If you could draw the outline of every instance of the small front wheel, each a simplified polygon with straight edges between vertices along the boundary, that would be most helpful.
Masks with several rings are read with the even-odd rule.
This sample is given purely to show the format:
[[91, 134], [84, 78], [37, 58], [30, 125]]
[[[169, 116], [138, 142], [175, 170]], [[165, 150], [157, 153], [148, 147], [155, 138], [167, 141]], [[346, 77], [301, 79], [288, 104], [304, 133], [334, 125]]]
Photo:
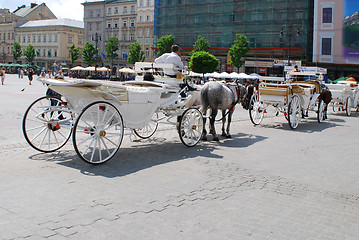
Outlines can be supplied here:
[[249, 113], [250, 119], [254, 125], [256, 125], [260, 124], [263, 118], [264, 114], [264, 109], [262, 109], [262, 106], [260, 102], [259, 101], [259, 95], [257, 94], [253, 94], [250, 100], [249, 107]]
[[120, 113], [115, 106], [107, 102], [99, 101], [98, 102], [94, 102], [85, 107], [84, 109], [78, 117], [74, 125], [73, 136], [73, 145], [78, 156], [85, 161], [92, 164], [101, 164], [111, 159], [117, 152], [121, 144], [124, 133], [124, 126], [121, 114]]
[[30, 146], [39, 151], [47, 153], [58, 150], [65, 145], [71, 136], [72, 130], [72, 124], [74, 116], [70, 109], [66, 106], [62, 105], [62, 102], [60, 98], [50, 96], [46, 96], [38, 99], [29, 106], [24, 115], [22, 123], [22, 130], [26, 141], [28, 142]]
[[319, 123], [323, 122], [324, 120], [326, 108], [326, 105], [322, 99], [320, 99], [319, 102], [318, 106], [317, 119]]
[[351, 109], [352, 105], [351, 107], [352, 103], [351, 105], [351, 99], [349, 96], [346, 100], [346, 115], [349, 116], [351, 115]]
[[288, 119], [289, 125], [292, 129], [296, 129], [297, 128], [300, 121], [301, 113], [301, 109], [300, 98], [296, 95], [294, 95], [289, 103], [288, 110]]
[[143, 139], [145, 139], [149, 138], [156, 132], [158, 125], [158, 113], [154, 113], [154, 114], [150, 120], [143, 128], [135, 129], [134, 128], [134, 133], [139, 137]]
[[192, 108], [190, 108], [186, 110], [185, 111], [182, 115], [179, 122], [179, 128], [178, 130], [180, 139], [184, 145], [188, 146], [189, 147], [195, 146], [200, 140], [202, 136], [204, 127], [202, 114], [198, 109]]

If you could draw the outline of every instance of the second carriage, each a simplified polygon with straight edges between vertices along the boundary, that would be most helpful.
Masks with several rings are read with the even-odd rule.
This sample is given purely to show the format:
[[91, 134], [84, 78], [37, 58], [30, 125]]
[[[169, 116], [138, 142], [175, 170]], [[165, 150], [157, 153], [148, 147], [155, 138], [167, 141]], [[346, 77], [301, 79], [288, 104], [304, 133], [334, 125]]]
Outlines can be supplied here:
[[[163, 75], [163, 68], [173, 68], [174, 65], [146, 63], [140, 63], [136, 65], [137, 81], [117, 82], [76, 79], [39, 79], [44, 83], [49, 84], [49, 88], [59, 93], [63, 97], [50, 96], [40, 97], [29, 106], [24, 115], [22, 127], [26, 141], [35, 149], [44, 152], [52, 152], [62, 148], [71, 137], [75, 151], [82, 160], [94, 164], [106, 162], [114, 156], [120, 147], [124, 134], [124, 128], [130, 129], [133, 134], [140, 138], [148, 138], [156, 131], [159, 121], [167, 119], [167, 123], [176, 125], [179, 136], [183, 144], [190, 147], [195, 145], [200, 141], [203, 130], [203, 117], [198, 108], [189, 106], [193, 97], [187, 86], [183, 84], [183, 75], [179, 73], [176, 79]], [[144, 81], [145, 74], [152, 74], [152, 81]]]
[[276, 115], [282, 112], [287, 120], [288, 120], [290, 128], [295, 129], [297, 128], [301, 118], [308, 116], [308, 111], [316, 111], [318, 122], [322, 122], [325, 118], [328, 101], [325, 98], [323, 87], [321, 83], [322, 75], [310, 72], [291, 72], [287, 74], [287, 79], [279, 82], [268, 81], [261, 81], [259, 84], [258, 89], [251, 97], [249, 109], [249, 115], [252, 123], [256, 125], [260, 124], [269, 106], [276, 108]]

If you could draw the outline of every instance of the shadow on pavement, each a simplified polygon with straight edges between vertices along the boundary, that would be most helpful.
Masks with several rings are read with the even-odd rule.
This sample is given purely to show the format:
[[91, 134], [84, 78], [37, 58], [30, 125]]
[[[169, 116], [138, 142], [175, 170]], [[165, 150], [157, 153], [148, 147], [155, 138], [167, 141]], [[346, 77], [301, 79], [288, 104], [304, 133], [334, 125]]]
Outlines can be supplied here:
[[81, 160], [76, 154], [74, 150], [62, 150], [57, 152], [45, 154], [41, 153], [30, 156], [30, 160], [43, 161], [52, 161], [64, 166], [80, 170], [80, 172], [87, 175], [102, 176], [110, 178], [123, 176], [138, 172], [138, 171], [162, 164], [199, 157], [211, 159], [221, 159], [224, 157], [219, 155], [220, 151], [216, 151], [225, 148], [245, 148], [265, 139], [265, 137], [245, 134], [234, 134], [231, 139], [222, 139], [218, 142], [210, 141], [203, 141], [192, 147], [185, 147], [181, 142], [166, 141], [162, 138], [153, 138], [137, 144], [131, 144], [132, 146], [121, 147], [116, 155], [109, 161], [99, 165], [92, 165]]

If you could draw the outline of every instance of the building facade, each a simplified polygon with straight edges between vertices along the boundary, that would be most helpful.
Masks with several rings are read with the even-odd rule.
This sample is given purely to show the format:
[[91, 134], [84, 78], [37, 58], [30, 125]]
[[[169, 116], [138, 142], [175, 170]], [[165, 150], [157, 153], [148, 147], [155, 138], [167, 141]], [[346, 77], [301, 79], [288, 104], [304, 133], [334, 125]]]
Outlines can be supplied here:
[[359, 76], [359, 7], [354, 1], [344, 0], [314, 0], [314, 24], [313, 47], [313, 64], [328, 69], [328, 77], [331, 79], [336, 79], [343, 76], [355, 75], [357, 79]]
[[[49, 20], [45, 20], [29, 21], [15, 28], [15, 41], [19, 42], [23, 50], [30, 44], [34, 46], [36, 53], [34, 64], [44, 68], [50, 68], [54, 65], [70, 66], [71, 65], [69, 49], [71, 45], [75, 44], [76, 47], [80, 47], [82, 50], [84, 43], [84, 29], [83, 22], [75, 20], [65, 19], [51, 19]], [[26, 63], [23, 55], [19, 60], [22, 63]]]
[[56, 19], [56, 17], [46, 5], [45, 3], [39, 4], [40, 5], [33, 3], [28, 6], [24, 5], [20, 6], [13, 12], [8, 9], [0, 9], [0, 62], [13, 62], [12, 52], [15, 39], [15, 28], [28, 21], [36, 20], [51, 19]]
[[156, 39], [153, 33], [154, 29], [154, 0], [138, 0], [137, 3], [137, 42], [139, 42], [142, 47], [142, 49], [145, 53], [145, 61], [153, 61], [156, 57], [156, 53], [153, 47], [156, 43]]
[[110, 37], [118, 37], [120, 44], [119, 55], [119, 59], [115, 60], [115, 64], [119, 67], [128, 65], [127, 61], [127, 57], [129, 53], [129, 46], [136, 41], [136, 27], [137, 5], [137, 0], [105, 0], [107, 1], [87, 2], [83, 3], [84, 11], [85, 41], [93, 42], [99, 49], [100, 55], [99, 65], [110, 65], [110, 61], [106, 60], [105, 48], [107, 41]]
[[[313, 8], [311, 0], [269, 0], [264, 2], [260, 0], [225, 0], [219, 1], [205, 0], [197, 1], [183, 0], [177, 1], [155, 0], [155, 14], [154, 31], [157, 38], [169, 34], [174, 34], [176, 42], [182, 47], [191, 49], [198, 35], [205, 37], [211, 43], [212, 51], [221, 61], [221, 71], [226, 70], [228, 49], [234, 43], [236, 33], [246, 35], [251, 47], [246, 64], [246, 70], [259, 73], [261, 67], [265, 74], [280, 74], [286, 64], [292, 60], [303, 62], [312, 61], [312, 36]], [[251, 64], [256, 61], [255, 65]]]

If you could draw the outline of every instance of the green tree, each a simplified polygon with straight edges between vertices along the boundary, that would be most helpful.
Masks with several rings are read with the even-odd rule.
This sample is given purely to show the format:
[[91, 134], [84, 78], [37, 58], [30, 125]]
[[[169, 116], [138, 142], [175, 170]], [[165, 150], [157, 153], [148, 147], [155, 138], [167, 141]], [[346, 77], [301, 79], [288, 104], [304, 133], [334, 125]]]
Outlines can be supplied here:
[[240, 34], [236, 34], [236, 39], [230, 49], [229, 52], [231, 59], [231, 64], [237, 68], [239, 73], [239, 68], [245, 63], [242, 59], [249, 50], [250, 49], [249, 44], [249, 43], [246, 38], [246, 36]]
[[157, 54], [159, 56], [160, 56], [165, 53], [170, 53], [171, 51], [171, 47], [174, 43], [174, 39], [175, 39], [173, 35], [171, 33], [170, 35], [166, 35], [158, 39], [157, 44], [158, 49]]
[[33, 60], [35, 59], [36, 53], [35, 48], [30, 44], [29, 44], [24, 51], [25, 60], [30, 64], [32, 64]]
[[14, 48], [12, 52], [13, 57], [15, 62], [17, 62], [17, 61], [22, 55], [22, 50], [19, 42], [15, 42], [14, 44]]
[[119, 49], [119, 41], [117, 37], [112, 37], [110, 38], [109, 38], [105, 47], [106, 57], [106, 58], [111, 60], [111, 66], [113, 69], [113, 60], [117, 58], [118, 56], [117, 52]]
[[82, 54], [83, 60], [88, 66], [92, 65], [96, 62], [98, 54], [98, 48], [95, 47], [93, 43], [87, 41], [82, 51]]
[[75, 44], [74, 44], [72, 45], [71, 45], [69, 50], [70, 54], [70, 58], [71, 64], [72, 65], [78, 60], [80, 53], [80, 49], [79, 47], [75, 48]]
[[135, 64], [137, 62], [143, 62], [145, 59], [145, 54], [143, 50], [141, 50], [141, 46], [137, 41], [129, 46], [129, 55], [127, 59], [128, 62], [132, 64]]
[[193, 53], [190, 59], [189, 66], [192, 71], [198, 73], [202, 73], [204, 78], [204, 74], [214, 72], [218, 66], [220, 62], [215, 56], [205, 51], [199, 51]]
[[195, 52], [202, 51], [209, 52], [210, 46], [209, 41], [205, 38], [199, 35], [197, 38], [197, 39], [194, 45], [193, 46], [193, 50], [190, 55], [191, 55]]

